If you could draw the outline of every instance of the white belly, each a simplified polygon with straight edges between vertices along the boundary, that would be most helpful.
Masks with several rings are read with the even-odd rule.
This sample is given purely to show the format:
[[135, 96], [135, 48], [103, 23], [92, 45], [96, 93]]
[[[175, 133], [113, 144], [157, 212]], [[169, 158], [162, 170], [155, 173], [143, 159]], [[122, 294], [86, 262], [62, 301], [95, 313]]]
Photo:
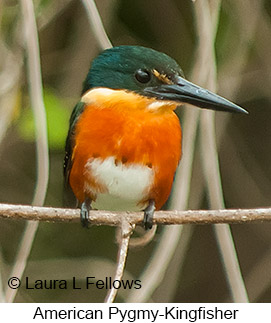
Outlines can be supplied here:
[[85, 183], [85, 190], [98, 196], [96, 200], [92, 202], [92, 207], [96, 209], [126, 211], [137, 211], [142, 210], [148, 205], [139, 204], [140, 201], [147, 199], [150, 187], [152, 186], [154, 175], [153, 169], [143, 165], [135, 164], [127, 164], [118, 163], [116, 166], [114, 157], [110, 157], [104, 160], [98, 158], [90, 159], [86, 165], [86, 172], [90, 172], [92, 177], [94, 177], [102, 186], [106, 188], [106, 192], [102, 193], [97, 192], [87, 183]]

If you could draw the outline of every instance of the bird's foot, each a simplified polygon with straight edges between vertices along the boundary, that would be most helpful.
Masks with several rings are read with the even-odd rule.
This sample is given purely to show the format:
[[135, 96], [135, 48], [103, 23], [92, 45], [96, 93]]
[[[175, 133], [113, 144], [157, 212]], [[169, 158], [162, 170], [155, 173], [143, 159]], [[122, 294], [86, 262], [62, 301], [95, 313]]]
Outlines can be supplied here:
[[151, 229], [153, 224], [153, 217], [155, 209], [155, 201], [153, 200], [149, 200], [149, 204], [148, 205], [144, 211], [144, 218], [143, 223], [145, 230]]
[[89, 212], [92, 208], [91, 207], [91, 200], [90, 198], [86, 198], [82, 204], [81, 206], [80, 217], [81, 222], [82, 226], [88, 228], [89, 218]]

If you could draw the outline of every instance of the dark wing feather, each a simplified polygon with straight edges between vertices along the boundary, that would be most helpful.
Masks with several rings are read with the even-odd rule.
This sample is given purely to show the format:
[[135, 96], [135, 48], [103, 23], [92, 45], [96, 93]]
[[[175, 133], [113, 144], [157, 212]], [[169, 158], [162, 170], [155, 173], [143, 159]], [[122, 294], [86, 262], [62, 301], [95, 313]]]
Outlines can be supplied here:
[[69, 178], [70, 172], [72, 165], [72, 158], [73, 150], [75, 142], [74, 138], [75, 132], [75, 127], [78, 120], [85, 107], [85, 103], [81, 102], [79, 102], [74, 108], [70, 118], [68, 135], [67, 136], [65, 147], [65, 154], [63, 167], [64, 175], [64, 198], [63, 198], [65, 207], [66, 206], [75, 206], [76, 204], [76, 200], [71, 188], [69, 184]]

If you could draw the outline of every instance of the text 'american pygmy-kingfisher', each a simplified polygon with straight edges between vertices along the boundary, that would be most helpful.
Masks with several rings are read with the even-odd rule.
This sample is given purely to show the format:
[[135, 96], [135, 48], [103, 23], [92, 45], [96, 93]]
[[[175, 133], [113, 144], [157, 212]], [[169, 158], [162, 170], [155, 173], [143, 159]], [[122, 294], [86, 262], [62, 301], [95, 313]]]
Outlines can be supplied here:
[[147, 48], [139, 46], [118, 46], [104, 51], [93, 61], [84, 84], [81, 100], [75, 107], [70, 118], [70, 126], [66, 143], [66, 152], [64, 164], [64, 173], [66, 185], [71, 188], [75, 196], [81, 205], [81, 220], [83, 225], [87, 226], [90, 209], [114, 210], [119, 211], [144, 211], [144, 225], [146, 229], [151, 228], [154, 211], [160, 209], [168, 199], [171, 189], [175, 172], [181, 157], [181, 129], [178, 117], [174, 111], [177, 107], [186, 102], [202, 108], [232, 112], [247, 113], [244, 109], [219, 96], [184, 79], [183, 72], [175, 60], [163, 53]]

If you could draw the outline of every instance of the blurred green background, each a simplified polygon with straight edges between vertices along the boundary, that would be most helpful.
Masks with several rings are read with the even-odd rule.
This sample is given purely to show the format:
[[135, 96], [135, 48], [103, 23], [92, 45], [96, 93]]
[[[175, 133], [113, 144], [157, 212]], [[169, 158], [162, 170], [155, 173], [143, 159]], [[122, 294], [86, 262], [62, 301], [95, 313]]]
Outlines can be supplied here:
[[[271, 2], [267, 0], [228, 0], [222, 2], [216, 46], [218, 81], [218, 93], [232, 100], [249, 111], [249, 116], [217, 114], [216, 121], [219, 134], [218, 144], [223, 187], [227, 208], [249, 208], [270, 206], [271, 200], [271, 35]], [[92, 60], [100, 51], [88, 21], [86, 13], [80, 1], [35, 0], [35, 7], [39, 34], [45, 105], [47, 110], [50, 153], [50, 177], [48, 193], [45, 204], [49, 206], [62, 206], [62, 165], [69, 115], [80, 96], [82, 84]], [[0, 203], [28, 204], [32, 201], [36, 178], [35, 137], [27, 84], [20, 9], [17, 1], [1, 1], [0, 9]], [[97, 5], [110, 39], [114, 45], [127, 44], [148, 46], [166, 53], [178, 60], [188, 79], [195, 60], [197, 41], [195, 30], [195, 18], [192, 0], [161, 0], [98, 0]], [[39, 228], [25, 273], [33, 281], [37, 279], [70, 279], [74, 276], [79, 279], [88, 276], [95, 276], [99, 279], [114, 274], [117, 249], [115, 241], [115, 229], [107, 227], [92, 227], [85, 231], [77, 224], [63, 224], [41, 223]], [[151, 299], [157, 302], [217, 302], [230, 301], [228, 289], [211, 226], [195, 226], [182, 268], [172, 271], [170, 266], [164, 280]], [[271, 225], [258, 223], [232, 226], [239, 259], [250, 298], [253, 302], [271, 302]], [[16, 302], [102, 302], [106, 291], [97, 289], [83, 290], [26, 290], [23, 285], [16, 298]], [[21, 221], [0, 220], [0, 254], [3, 282], [7, 281], [25, 223]], [[137, 279], [151, 257], [153, 249], [159, 241], [160, 227], [154, 240], [146, 247], [129, 251], [125, 277]], [[199, 157], [200, 153], [196, 152], [191, 190], [190, 207], [208, 208], [207, 196], [199, 193], [199, 185], [203, 185], [202, 174]], [[117, 300], [124, 301], [128, 291], [120, 291]], [[182, 111], [181, 107], [179, 114], [182, 120]]]

